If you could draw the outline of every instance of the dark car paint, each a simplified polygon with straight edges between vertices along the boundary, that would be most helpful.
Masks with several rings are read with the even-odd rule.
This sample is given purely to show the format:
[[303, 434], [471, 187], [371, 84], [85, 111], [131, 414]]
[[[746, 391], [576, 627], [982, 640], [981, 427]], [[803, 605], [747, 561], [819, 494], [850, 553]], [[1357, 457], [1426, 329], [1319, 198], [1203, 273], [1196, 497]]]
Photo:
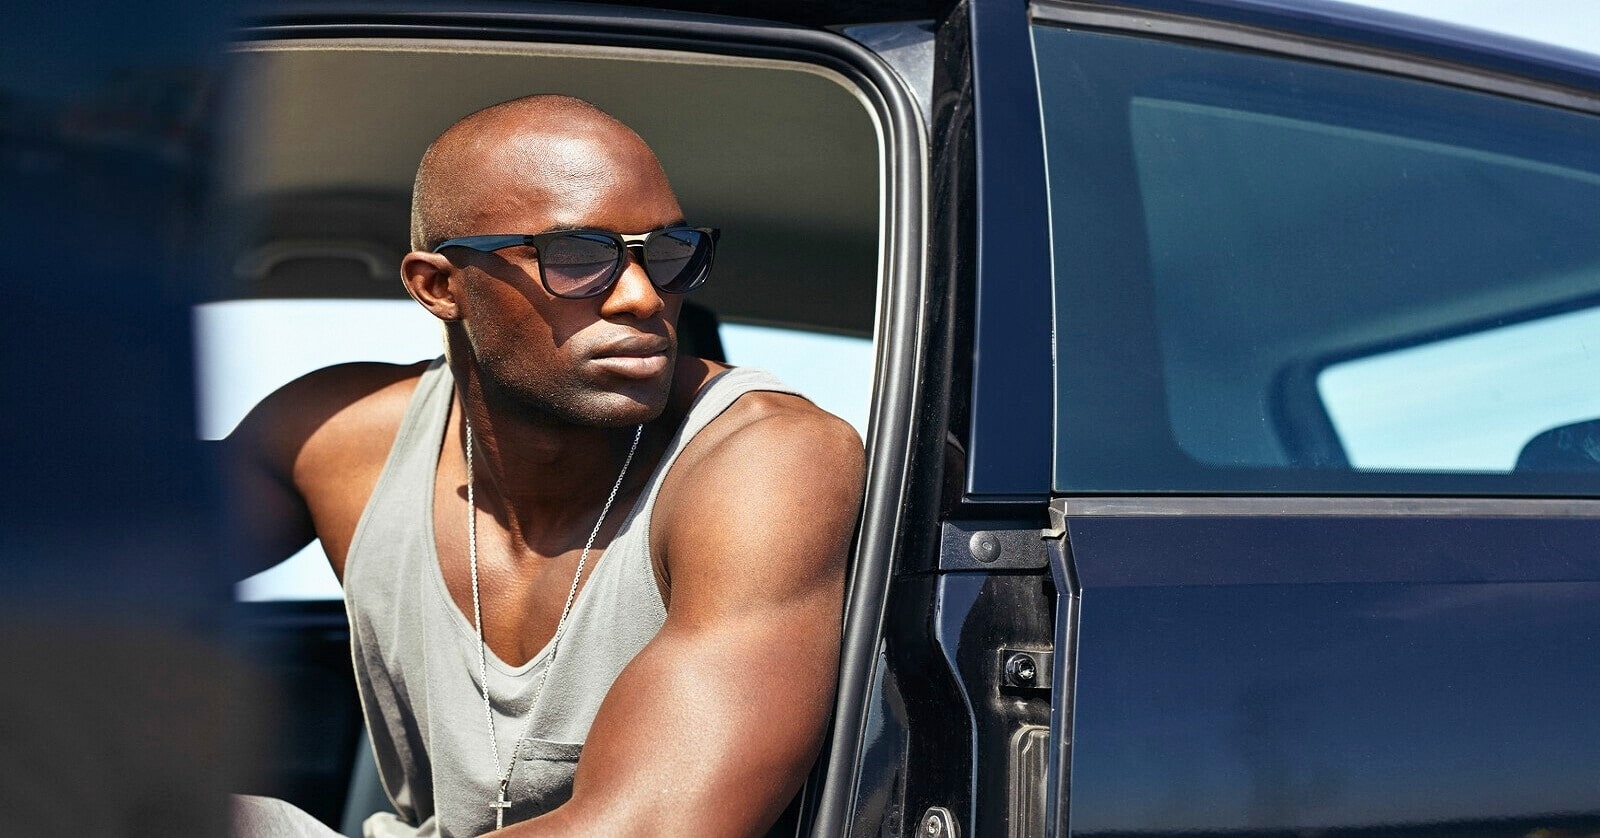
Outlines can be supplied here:
[[[1528, 502], [1499, 509], [1435, 506], [1284, 512], [1243, 505], [1185, 509], [1183, 497], [1048, 508], [1052, 438], [1049, 239], [1026, 3], [979, 0], [950, 8], [898, 3], [805, 3], [726, 25], [588, 7], [478, 7], [479, 13], [404, 13], [321, 4], [273, 18], [303, 34], [424, 34], [643, 43], [649, 34], [704, 48], [706, 26], [723, 27], [718, 47], [826, 60], [881, 95], [875, 107], [903, 127], [915, 106], [871, 60], [800, 28], [775, 36], [768, 24], [937, 17], [926, 283], [890, 310], [892, 351], [875, 427], [879, 508], [869, 509], [847, 633], [841, 699], [814, 834], [912, 834], [932, 806], [949, 810], [963, 835], [1006, 835], [1024, 816], [1058, 834], [1171, 834], [1554, 835], [1600, 831], [1600, 726], [1584, 699], [1600, 688], [1598, 519]], [[174, 280], [205, 250], [193, 239], [205, 186], [203, 137], [173, 165], [164, 124], [137, 125], [109, 143], [60, 131], [126, 57], [80, 42], [52, 72], [81, 86], [37, 87], [12, 100], [0, 169], [11, 231], [48, 265], [49, 282], [19, 281], [23, 314], [8, 332], [26, 400], [7, 411], [11, 474], [6, 551], [8, 632], [21, 647], [123, 656], [135, 673], [105, 702], [31, 653], [7, 656], [8, 680], [54, 700], [47, 720], [36, 697], [8, 715], [30, 734], [11, 737], [4, 809], [31, 834], [106, 834], [103, 824], [158, 824], [153, 834], [214, 834], [236, 706], [211, 685], [232, 671], [215, 644], [223, 572], [216, 562], [218, 498], [190, 444], [193, 399], [187, 309], [194, 290]], [[1456, 66], [1488, 70], [1516, 90], [1582, 104], [1600, 90], [1600, 60], [1361, 9], [1259, 0], [1148, 0], [1078, 6], [1124, 21], [1143, 14], [1190, 36], [1241, 31], [1283, 49], [1333, 42], [1428, 72]], [[173, 4], [141, 7], [141, 30], [195, 33], [163, 59], [201, 73], [214, 65], [221, 17]], [[971, 533], [1043, 534], [1045, 566], [975, 570], [973, 548], [941, 535], [941, 521]], [[281, 606], [264, 626], [292, 644], [340, 648], [336, 606]], [[1016, 785], [1012, 731], [1041, 724], [1051, 730], [1050, 788]], [[1050, 650], [1056, 661], [1050, 690], [1006, 687], [1000, 650]], [[165, 797], [107, 792], [140, 774], [172, 784]], [[98, 620], [100, 642], [57, 645], [66, 624]], [[61, 24], [44, 8], [22, 12], [44, 39], [61, 36]], [[155, 249], [144, 274], [129, 276], [126, 256]], [[685, 1], [658, 6], [727, 13], [729, 4]], [[83, 325], [79, 344], [61, 341], [62, 323]], [[1016, 807], [1044, 790], [1048, 808]], [[921, 204], [913, 184], [898, 206]]]
[[[1226, 514], [1197, 514], [1180, 498], [1154, 497], [1087, 509], [1065, 503], [1052, 573], [973, 572], [963, 543], [899, 568], [878, 695], [885, 712], [876, 754], [901, 749], [896, 767], [863, 771], [861, 799], [901, 801], [879, 809], [915, 828], [929, 806], [948, 807], [965, 834], [1234, 834], [1469, 835], [1586, 834], [1600, 827], [1596, 723], [1587, 698], [1600, 678], [1594, 610], [1600, 523], [1583, 501], [1575, 518], [1559, 503], [1466, 506], [1420, 499], [1417, 509], [1360, 507], [1355, 515], [1297, 514], [1247, 502]], [[935, 199], [958, 203], [932, 212], [971, 219], [976, 255], [965, 255], [978, 283], [975, 336], [951, 329], [972, 369], [970, 421], [954, 397], [948, 422], [968, 426], [965, 450], [939, 460], [926, 456], [920, 479], [964, 483], [965, 493], [945, 500], [946, 521], [1012, 518], [1014, 530], [1040, 532], [1051, 447], [1050, 367], [1048, 235], [1035, 212], [1044, 198], [1034, 134], [1014, 130], [1038, 114], [1025, 3], [974, 3], [969, 42], [942, 56], [943, 67], [971, 61], [974, 126], [962, 125], [960, 110], [939, 111], [934, 136], [975, 134], [977, 150], [934, 157]], [[1143, 33], [1155, 18], [1178, 38], [1225, 34], [1227, 43], [1283, 51], [1332, 46], [1350, 60], [1567, 106], [1594, 109], [1600, 62], [1585, 56], [1357, 8], [1269, 2], [1074, 4], [1079, 16]], [[1038, 792], [1017, 783], [1009, 733], [1041, 716], [1004, 688], [994, 650], [1039, 643], [1040, 626], [987, 604], [1011, 589], [1055, 598], [1054, 644], [1057, 657], [1048, 813], [1019, 824], [1017, 797]], [[929, 739], [948, 744], [943, 759], [931, 757]], [[985, 138], [1014, 156], [988, 157]], [[973, 192], [951, 189], [967, 171]], [[936, 84], [935, 101], [961, 96]], [[966, 739], [948, 729], [964, 716]], [[859, 833], [882, 821], [857, 819]]]
[[1593, 518], [1396, 513], [1381, 506], [1344, 503], [1324, 514], [1068, 515], [1068, 530], [1082, 592], [1074, 735], [1073, 832], [1079, 833], [1339, 828], [1417, 835], [1444, 828], [1486, 835], [1522, 835], [1538, 827], [1600, 829], [1600, 786], [1578, 778], [1600, 776], [1600, 727], [1591, 720], [1590, 697], [1600, 685], [1600, 662], [1593, 653], [1600, 593], [1600, 522]]

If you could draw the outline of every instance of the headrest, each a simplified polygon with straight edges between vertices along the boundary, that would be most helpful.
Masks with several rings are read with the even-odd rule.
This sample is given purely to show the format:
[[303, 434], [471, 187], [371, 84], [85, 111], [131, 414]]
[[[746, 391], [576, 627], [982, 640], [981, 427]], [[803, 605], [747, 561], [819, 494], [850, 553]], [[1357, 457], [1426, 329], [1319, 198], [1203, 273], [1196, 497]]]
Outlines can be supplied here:
[[1600, 471], [1600, 419], [1592, 419], [1548, 429], [1536, 435], [1521, 449], [1514, 471], [1555, 472], [1575, 472]]

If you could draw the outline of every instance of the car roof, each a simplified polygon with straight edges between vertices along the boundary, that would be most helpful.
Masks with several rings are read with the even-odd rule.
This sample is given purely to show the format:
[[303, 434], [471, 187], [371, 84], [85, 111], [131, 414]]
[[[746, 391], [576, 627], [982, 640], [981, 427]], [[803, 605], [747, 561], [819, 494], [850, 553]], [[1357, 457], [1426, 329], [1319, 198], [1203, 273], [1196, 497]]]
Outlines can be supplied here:
[[[1078, 7], [1178, 15], [1227, 24], [1271, 29], [1313, 38], [1335, 40], [1367, 48], [1408, 53], [1441, 61], [1469, 64], [1565, 87], [1600, 89], [1600, 54], [1361, 4], [1334, 0], [1073, 0]], [[580, 10], [589, 15], [613, 13], [633, 17], [654, 12], [667, 16], [704, 15], [816, 27], [943, 18], [954, 5], [954, 0], [789, 0], [779, 3], [752, 3], [747, 0], [637, 0], [633, 2], [492, 2], [452, 0], [426, 3], [365, 0], [293, 0], [289, 2], [247, 2], [247, 16], [286, 17], [413, 10], [428, 15], [554, 12]], [[975, 6], [1003, 2], [1024, 6], [1017, 0], [968, 0]]]
[[1403, 52], [1445, 62], [1462, 63], [1562, 86], [1589, 89], [1600, 88], [1600, 55], [1431, 18], [1406, 14], [1366, 5], [1328, 0], [1117, 0], [1113, 3], [1088, 0], [1080, 5], [1125, 8], [1155, 13], [1199, 17], [1227, 24], [1272, 29], [1318, 39], [1329, 39], [1376, 50]]
[[705, 15], [816, 27], [940, 18], [954, 5], [953, 0], [788, 0], [771, 3], [754, 3], [749, 0], [649, 0], [606, 2], [524, 0], [439, 0], [435, 2], [388, 2], [384, 0], [292, 0], [288, 2], [258, 1], [245, 4], [246, 15], [306, 14], [412, 10], [432, 14], [471, 13], [522, 13], [541, 11], [582, 10], [587, 16], [613, 14], [638, 17], [643, 9], [683, 18], [683, 14]]

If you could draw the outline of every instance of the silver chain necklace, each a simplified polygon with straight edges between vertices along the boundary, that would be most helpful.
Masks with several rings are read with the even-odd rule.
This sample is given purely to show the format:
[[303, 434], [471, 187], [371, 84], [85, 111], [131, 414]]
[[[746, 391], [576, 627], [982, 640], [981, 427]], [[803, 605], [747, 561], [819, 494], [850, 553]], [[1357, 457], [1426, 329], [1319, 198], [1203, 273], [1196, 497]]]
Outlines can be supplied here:
[[510, 781], [523, 742], [531, 731], [535, 711], [556, 657], [557, 648], [565, 628], [589, 554], [611, 507], [616, 499], [642, 436], [643, 424], [637, 426], [629, 451], [618, 477], [584, 546], [556, 628], [549, 645], [549, 652], [528, 711], [528, 719], [515, 743], [509, 762], [504, 764], [501, 760], [487, 685], [486, 647], [481, 612], [477, 555], [476, 512], [474, 488], [473, 430], [470, 422], [464, 418], [467, 483], [469, 552], [473, 601], [474, 622], [477, 632], [480, 669], [480, 682], [492, 752], [499, 778], [497, 798], [489, 804], [495, 815], [496, 829], [503, 828], [504, 812], [511, 804], [508, 794]]

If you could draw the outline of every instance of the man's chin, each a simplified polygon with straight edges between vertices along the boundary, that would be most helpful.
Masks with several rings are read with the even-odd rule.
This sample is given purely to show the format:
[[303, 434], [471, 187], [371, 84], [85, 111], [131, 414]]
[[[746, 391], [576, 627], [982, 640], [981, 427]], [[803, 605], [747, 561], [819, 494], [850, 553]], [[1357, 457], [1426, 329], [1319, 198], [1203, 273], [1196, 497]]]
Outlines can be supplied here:
[[637, 410], [624, 410], [610, 411], [593, 417], [592, 421], [584, 423], [596, 427], [606, 427], [611, 428], [630, 427], [651, 422], [660, 417], [664, 411], [664, 406], [657, 406], [651, 409], [644, 405], [636, 405]]
[[671, 380], [669, 375], [656, 379], [628, 382], [629, 386], [613, 387], [596, 394], [589, 400], [591, 424], [604, 427], [630, 426], [653, 421], [662, 415], [668, 403]]

